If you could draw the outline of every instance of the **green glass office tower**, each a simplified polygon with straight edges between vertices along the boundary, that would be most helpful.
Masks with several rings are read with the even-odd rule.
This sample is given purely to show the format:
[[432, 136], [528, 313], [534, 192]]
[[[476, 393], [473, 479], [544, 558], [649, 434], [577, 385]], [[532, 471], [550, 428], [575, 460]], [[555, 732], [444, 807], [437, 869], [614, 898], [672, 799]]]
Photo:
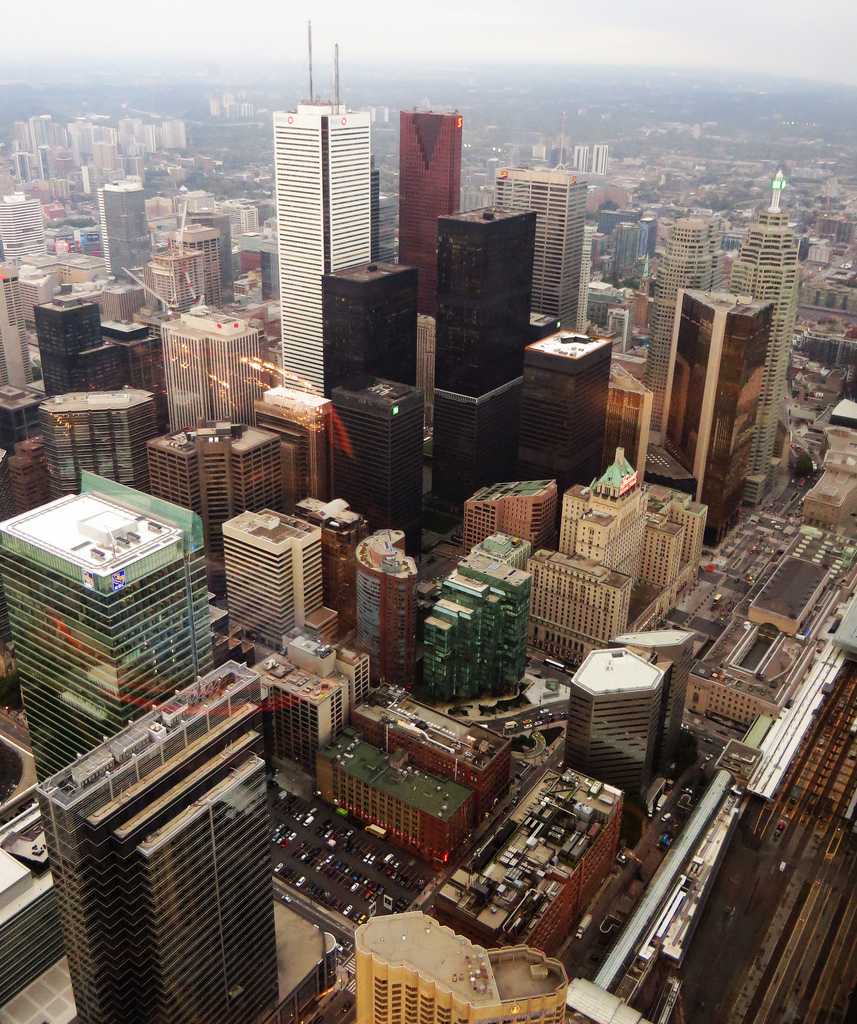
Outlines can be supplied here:
[[152, 708], [164, 695], [187, 685], [212, 667], [201, 520], [191, 512], [84, 471], [81, 494], [67, 496], [0, 524], [0, 562], [38, 776], [47, 778]]
[[456, 570], [442, 582], [441, 596], [424, 625], [424, 683], [435, 699], [470, 698], [482, 692], [498, 694], [511, 692], [524, 674], [531, 581], [530, 574], [481, 554], [472, 554], [460, 562]]
[[40, 785], [38, 793], [77, 1013], [82, 1024], [254, 1024], [275, 1006], [279, 996], [265, 778], [262, 701], [265, 693], [257, 673], [234, 662], [226, 662]]

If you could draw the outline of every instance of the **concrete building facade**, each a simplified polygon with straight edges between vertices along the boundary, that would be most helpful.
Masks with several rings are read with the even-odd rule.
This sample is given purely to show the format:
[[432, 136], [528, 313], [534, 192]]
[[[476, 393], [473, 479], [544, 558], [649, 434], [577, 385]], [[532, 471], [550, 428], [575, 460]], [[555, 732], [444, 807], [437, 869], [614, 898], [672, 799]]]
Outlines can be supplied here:
[[465, 554], [493, 533], [499, 532], [528, 540], [534, 550], [556, 546], [557, 486], [555, 479], [498, 483], [482, 488], [465, 502], [463, 534]]

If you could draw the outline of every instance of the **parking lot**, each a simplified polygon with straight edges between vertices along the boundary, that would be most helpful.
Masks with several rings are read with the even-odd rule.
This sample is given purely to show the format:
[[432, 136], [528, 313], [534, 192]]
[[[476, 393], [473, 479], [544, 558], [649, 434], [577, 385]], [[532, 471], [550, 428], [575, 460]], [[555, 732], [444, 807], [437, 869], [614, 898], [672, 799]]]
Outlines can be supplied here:
[[272, 863], [274, 872], [285, 882], [357, 923], [371, 916], [371, 906], [378, 914], [404, 911], [434, 874], [429, 866], [395, 846], [367, 832], [359, 823], [349, 822], [319, 800], [311, 802], [282, 790], [272, 789], [270, 793], [272, 828]]

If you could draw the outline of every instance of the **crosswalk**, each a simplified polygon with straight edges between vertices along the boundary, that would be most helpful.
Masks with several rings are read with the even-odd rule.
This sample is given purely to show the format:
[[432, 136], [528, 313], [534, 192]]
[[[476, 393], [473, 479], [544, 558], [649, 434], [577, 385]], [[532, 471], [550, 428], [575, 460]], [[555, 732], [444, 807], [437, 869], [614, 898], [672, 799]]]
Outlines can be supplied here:
[[346, 961], [340, 965], [342, 970], [346, 976], [350, 976], [348, 983], [345, 987], [347, 991], [352, 994], [356, 994], [356, 956], [353, 952]]

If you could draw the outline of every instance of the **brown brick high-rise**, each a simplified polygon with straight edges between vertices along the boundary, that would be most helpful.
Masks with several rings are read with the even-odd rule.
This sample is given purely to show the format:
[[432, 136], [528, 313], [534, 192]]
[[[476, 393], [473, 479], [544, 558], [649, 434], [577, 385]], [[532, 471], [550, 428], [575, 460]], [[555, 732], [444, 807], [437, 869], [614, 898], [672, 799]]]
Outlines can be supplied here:
[[418, 299], [418, 313], [434, 316], [436, 303], [438, 218], [458, 212], [460, 204], [462, 118], [457, 112], [445, 114], [413, 111], [400, 111], [399, 255], [399, 264], [416, 266], [419, 272]]

